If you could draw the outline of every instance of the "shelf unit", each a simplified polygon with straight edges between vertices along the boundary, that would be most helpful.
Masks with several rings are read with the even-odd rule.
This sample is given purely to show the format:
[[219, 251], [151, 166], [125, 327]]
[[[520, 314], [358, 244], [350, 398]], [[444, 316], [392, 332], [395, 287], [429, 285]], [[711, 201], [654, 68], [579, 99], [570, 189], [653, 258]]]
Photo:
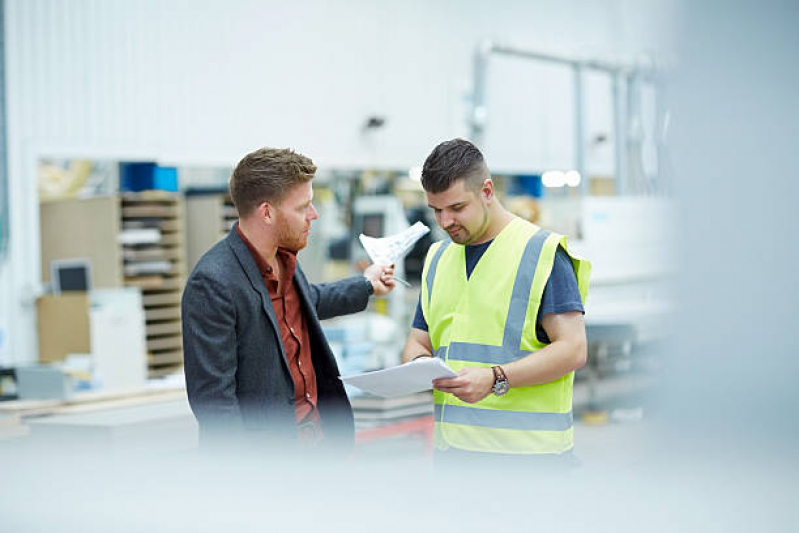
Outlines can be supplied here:
[[192, 270], [203, 254], [221, 239], [228, 235], [238, 217], [237, 211], [228, 193], [211, 193], [194, 194], [188, 193], [186, 199], [186, 215], [188, 272]]
[[156, 377], [176, 371], [183, 362], [180, 305], [186, 278], [186, 239], [184, 225], [184, 201], [180, 195], [164, 191], [145, 191], [98, 198], [67, 200], [41, 203], [42, 274], [45, 282], [49, 281], [49, 263], [54, 259], [87, 258], [92, 262], [92, 286], [98, 288], [137, 287], [141, 290], [146, 323], [148, 373], [150, 377]]

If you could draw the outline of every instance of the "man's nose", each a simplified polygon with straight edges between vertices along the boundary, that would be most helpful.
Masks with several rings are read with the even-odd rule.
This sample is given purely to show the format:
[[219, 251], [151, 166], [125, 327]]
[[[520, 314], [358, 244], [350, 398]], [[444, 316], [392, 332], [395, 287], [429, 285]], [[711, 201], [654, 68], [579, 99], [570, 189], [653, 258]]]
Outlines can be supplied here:
[[443, 211], [439, 215], [439, 223], [442, 228], [447, 228], [452, 225], [453, 221], [453, 217], [449, 214]]
[[319, 218], [318, 213], [312, 203], [309, 206], [309, 213], [308, 220], [314, 220]]

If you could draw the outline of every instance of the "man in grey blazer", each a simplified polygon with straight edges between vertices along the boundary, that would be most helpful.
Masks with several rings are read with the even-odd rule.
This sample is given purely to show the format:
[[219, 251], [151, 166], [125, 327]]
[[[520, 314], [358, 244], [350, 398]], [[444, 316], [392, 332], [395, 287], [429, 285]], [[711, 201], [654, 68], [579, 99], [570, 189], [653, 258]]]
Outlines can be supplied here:
[[244, 156], [230, 178], [231, 195], [240, 217], [227, 238], [219, 242], [202, 257], [187, 280], [182, 302], [184, 360], [188, 399], [199, 424], [201, 444], [242, 444], [259, 449], [272, 445], [287, 449], [351, 445], [354, 433], [352, 410], [339, 376], [337, 364], [322, 330], [320, 320], [365, 310], [370, 294], [384, 295], [394, 288], [393, 266], [371, 265], [362, 275], [327, 284], [310, 284], [296, 260], [296, 253], [307, 244], [312, 221], [319, 217], [312, 203], [313, 192], [311, 184], [316, 168], [310, 159], [290, 150], [263, 148]]

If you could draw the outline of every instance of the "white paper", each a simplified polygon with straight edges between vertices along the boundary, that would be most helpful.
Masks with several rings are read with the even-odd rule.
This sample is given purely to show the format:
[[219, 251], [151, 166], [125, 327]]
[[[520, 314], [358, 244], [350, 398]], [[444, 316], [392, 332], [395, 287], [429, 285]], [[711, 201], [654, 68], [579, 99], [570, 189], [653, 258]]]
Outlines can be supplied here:
[[139, 229], [126, 229], [117, 234], [117, 239], [120, 244], [126, 245], [149, 244], [158, 244], [161, 240], [161, 233], [159, 229], [155, 228], [143, 228]]
[[430, 231], [428, 227], [421, 222], [416, 222], [415, 224], [398, 234], [381, 238], [370, 237], [363, 234], [359, 234], [360, 241], [373, 263], [384, 265], [389, 265], [398, 263], [410, 250], [419, 239]]
[[457, 377], [456, 373], [451, 369], [438, 357], [421, 359], [398, 366], [386, 369], [341, 378], [347, 384], [354, 386], [372, 394], [384, 397], [395, 397], [430, 390], [434, 379]]

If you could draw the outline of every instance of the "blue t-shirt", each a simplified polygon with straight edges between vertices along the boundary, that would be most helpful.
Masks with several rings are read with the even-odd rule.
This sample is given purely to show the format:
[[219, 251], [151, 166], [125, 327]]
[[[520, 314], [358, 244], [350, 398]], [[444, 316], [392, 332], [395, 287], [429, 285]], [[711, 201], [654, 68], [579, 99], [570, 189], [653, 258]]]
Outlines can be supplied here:
[[[544, 343], [550, 343], [548, 335], [541, 325], [542, 316], [553, 313], [557, 314], [573, 311], [584, 311], [573, 265], [571, 259], [562, 247], [558, 246], [552, 271], [544, 289], [536, 321], [536, 333], [539, 340]], [[467, 279], [468, 279], [482, 255], [488, 248], [492, 241], [480, 244], [465, 246], [465, 258]], [[420, 295], [412, 327], [428, 332], [428, 326], [422, 312]]]

